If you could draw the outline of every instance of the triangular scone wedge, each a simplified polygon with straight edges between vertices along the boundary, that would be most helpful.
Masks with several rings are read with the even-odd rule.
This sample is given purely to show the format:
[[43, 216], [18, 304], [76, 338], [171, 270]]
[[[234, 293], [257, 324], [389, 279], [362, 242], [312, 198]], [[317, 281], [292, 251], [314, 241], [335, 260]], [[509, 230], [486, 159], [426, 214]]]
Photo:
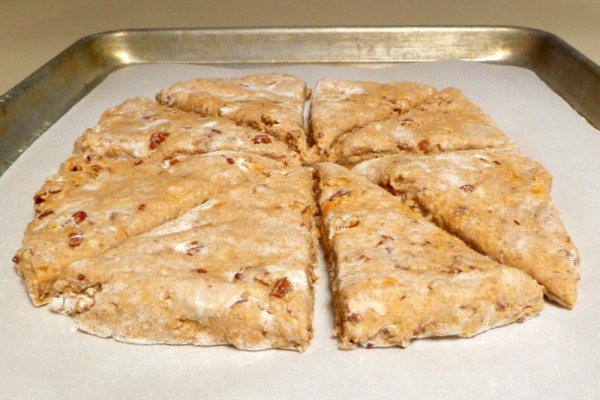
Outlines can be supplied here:
[[397, 82], [383, 83], [326, 78], [318, 81], [313, 97], [310, 115], [311, 132], [319, 155], [328, 159], [333, 144], [338, 136], [361, 127], [372, 122], [381, 121], [406, 112], [422, 102], [428, 97], [436, 92], [434, 88], [428, 85], [417, 84], [412, 82]]
[[75, 154], [121, 158], [144, 158], [156, 153], [166, 157], [170, 156], [199, 154], [217, 151], [242, 151], [255, 153], [267, 157], [298, 164], [298, 154], [288, 149], [286, 144], [275, 137], [237, 124], [230, 120], [219, 117], [205, 117], [192, 113], [161, 105], [147, 98], [138, 97], [130, 99], [119, 105], [104, 112], [98, 124], [93, 128], [86, 131], [77, 141], [75, 147]]
[[322, 234], [330, 270], [336, 320], [336, 331], [341, 348], [352, 348], [358, 345], [369, 347], [407, 346], [411, 339], [439, 336], [451, 336], [469, 337], [488, 329], [516, 321], [520, 322], [539, 313], [544, 304], [542, 287], [521, 270], [500, 264], [474, 251], [461, 241], [433, 224], [404, 205], [400, 200], [362, 177], [334, 164], [323, 163], [318, 166], [319, 190], [319, 203], [322, 215]]
[[291, 75], [274, 73], [253, 75], [237, 78], [216, 78], [196, 79], [184, 82], [179, 82], [159, 92], [156, 97], [160, 103], [187, 111], [191, 111], [207, 116], [220, 116], [276, 137], [287, 144], [290, 148], [306, 157], [307, 139], [304, 127], [304, 104], [310, 93], [305, 82]]
[[415, 202], [421, 210], [446, 230], [458, 236], [474, 248], [498, 261], [524, 270], [545, 287], [547, 297], [570, 309], [576, 304], [579, 261], [578, 253], [563, 225], [550, 197], [551, 176], [540, 164], [518, 153], [515, 148], [475, 150], [445, 153], [433, 156], [392, 156], [366, 161], [356, 166], [353, 170], [367, 177], [375, 183], [390, 189], [393, 193], [410, 202]]
[[263, 180], [270, 170], [282, 167], [282, 163], [250, 153], [224, 152], [203, 155], [171, 157], [163, 159], [160, 155], [142, 160], [120, 160], [108, 158], [91, 158], [74, 155], [63, 164], [58, 173], [47, 181], [34, 197], [36, 217], [26, 228], [22, 245], [13, 259], [18, 273], [23, 277], [34, 304], [39, 305], [47, 303], [53, 294], [52, 288], [55, 280], [65, 266], [74, 261], [99, 254], [120, 243], [125, 239], [143, 232], [177, 217], [186, 211], [236, 184], [251, 179]]
[[446, 88], [402, 115], [378, 122], [372, 123], [338, 136], [331, 149], [329, 160], [345, 165], [353, 165], [367, 159], [405, 152], [425, 154], [433, 154], [446, 151], [489, 148], [507, 145], [511, 143], [506, 136], [497, 126], [479, 107], [469, 100], [457, 88]]
[[273, 171], [264, 181], [244, 183], [211, 199], [175, 220], [129, 240], [100, 256], [75, 262], [66, 268], [56, 286], [56, 296], [51, 305], [54, 310], [73, 316], [79, 328], [93, 334], [128, 342], [208, 345], [231, 344], [240, 349], [255, 350], [274, 348], [306, 350], [312, 336], [313, 292], [313, 269], [316, 262], [317, 231], [314, 225], [315, 208], [311, 172], [305, 169]]

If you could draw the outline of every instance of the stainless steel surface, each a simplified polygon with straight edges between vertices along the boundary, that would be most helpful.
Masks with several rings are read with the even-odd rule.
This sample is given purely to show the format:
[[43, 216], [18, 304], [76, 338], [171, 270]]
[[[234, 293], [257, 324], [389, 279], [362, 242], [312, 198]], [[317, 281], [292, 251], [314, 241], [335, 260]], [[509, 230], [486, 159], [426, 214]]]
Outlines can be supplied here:
[[73, 105], [111, 72], [129, 65], [153, 63], [244, 64], [299, 63], [349, 63], [422, 62], [440, 60], [462, 60], [520, 66], [532, 70], [596, 128], [600, 128], [600, 67], [553, 34], [534, 29], [513, 27], [367, 27], [363, 28], [282, 28], [126, 30], [96, 34], [79, 40], [0, 98], [0, 174], [41, 134]]

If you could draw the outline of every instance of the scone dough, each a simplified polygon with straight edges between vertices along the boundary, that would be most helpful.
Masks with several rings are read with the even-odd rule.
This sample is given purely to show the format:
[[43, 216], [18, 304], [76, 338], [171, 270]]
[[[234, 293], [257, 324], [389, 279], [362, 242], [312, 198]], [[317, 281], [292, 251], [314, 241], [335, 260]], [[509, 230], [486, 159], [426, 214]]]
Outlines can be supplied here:
[[299, 158], [297, 153], [289, 149], [287, 145], [276, 137], [238, 124], [228, 119], [220, 117], [204, 117], [195, 113], [182, 111], [175, 108], [161, 105], [147, 98], [139, 97], [126, 100], [121, 104], [104, 112], [98, 124], [93, 128], [88, 130], [77, 140], [74, 153], [86, 156], [102, 156], [116, 158], [145, 158], [157, 153], [165, 157], [172, 157], [182, 155], [194, 155], [219, 151], [240, 151], [252, 153], [287, 162], [292, 165], [299, 165]]
[[[276, 137], [305, 158], [309, 158], [306, 133], [304, 127], [304, 104], [310, 93], [304, 81], [290, 75], [273, 73], [275, 74], [260, 74], [228, 79], [214, 78], [196, 79], [184, 82], [179, 82], [159, 92], [156, 97], [160, 103], [187, 111], [191, 111], [207, 116], [220, 116]], [[264, 141], [270, 140], [265, 136]]]
[[142, 160], [100, 157], [94, 158], [74, 155], [61, 166], [59, 172], [48, 180], [35, 196], [36, 217], [26, 228], [22, 246], [14, 258], [16, 269], [23, 278], [35, 306], [47, 303], [53, 295], [53, 285], [64, 267], [74, 261], [99, 254], [119, 244], [126, 238], [140, 234], [161, 224], [178, 217], [186, 211], [234, 185], [249, 179], [264, 179], [270, 169], [283, 168], [282, 162], [249, 153], [229, 152], [215, 152], [207, 154], [191, 156], [163, 157], [159, 154]]
[[310, 130], [316, 147], [317, 153], [320, 157], [330, 160], [331, 147], [339, 136], [373, 122], [380, 121], [405, 113], [424, 101], [437, 91], [431, 86], [409, 82], [398, 82], [382, 83], [325, 78], [318, 82], [313, 95], [310, 117]]
[[480, 108], [469, 100], [457, 88], [447, 88], [428, 97], [425, 101], [403, 114], [359, 127], [338, 136], [330, 149], [328, 160], [347, 166], [351, 166], [367, 159], [379, 157], [386, 155], [405, 153], [432, 154], [449, 151], [497, 147], [512, 144], [506, 136]]
[[550, 198], [551, 176], [540, 164], [522, 155], [514, 147], [452, 152], [429, 156], [408, 155], [392, 156], [367, 161], [354, 167], [354, 171], [367, 177], [372, 181], [389, 189], [401, 198], [414, 204], [440, 226], [463, 240], [477, 250], [502, 263], [523, 269], [544, 286], [548, 297], [566, 307], [571, 308], [576, 304], [579, 261], [579, 255], [560, 219], [559, 215]]
[[208, 345], [231, 344], [240, 349], [255, 350], [274, 348], [306, 350], [312, 336], [313, 290], [313, 269], [316, 262], [317, 232], [313, 222], [315, 211], [311, 171], [301, 169], [273, 171], [265, 180], [247, 181], [213, 197], [174, 220], [126, 241], [121, 245], [98, 256], [77, 261], [66, 267], [57, 283], [52, 308], [74, 317], [80, 329], [101, 336], [128, 342]]
[[541, 287], [523, 271], [500, 264], [474, 251], [461, 241], [428, 221], [418, 213], [405, 206], [399, 199], [360, 176], [334, 164], [324, 163], [318, 166], [319, 190], [319, 204], [321, 209], [323, 236], [330, 268], [336, 318], [336, 331], [341, 348], [407, 346], [412, 338], [453, 335], [468, 337], [491, 328], [526, 319], [539, 313], [543, 306], [543, 292]]
[[[319, 212], [334, 301], [337, 334], [341, 348], [407, 346], [412, 339], [436, 336], [471, 336], [491, 328], [532, 317], [543, 308], [543, 289], [549, 298], [569, 308], [576, 304], [579, 257], [550, 199], [551, 178], [541, 165], [525, 157], [488, 116], [456, 88], [438, 89], [409, 81], [383, 83], [323, 78], [317, 84], [310, 109], [308, 137], [304, 124], [305, 106], [311, 92], [304, 81], [290, 75], [275, 73], [232, 78], [201, 78], [175, 84], [158, 92], [156, 101], [139, 96], [105, 111], [97, 124], [77, 139], [73, 153], [34, 196], [35, 215], [13, 260], [35, 306], [52, 302], [51, 309], [73, 317], [81, 331], [126, 342], [207, 345], [229, 344], [246, 351], [275, 348], [305, 351], [312, 337], [314, 267], [319, 233], [315, 215]], [[318, 182], [318, 208], [313, 190]]]

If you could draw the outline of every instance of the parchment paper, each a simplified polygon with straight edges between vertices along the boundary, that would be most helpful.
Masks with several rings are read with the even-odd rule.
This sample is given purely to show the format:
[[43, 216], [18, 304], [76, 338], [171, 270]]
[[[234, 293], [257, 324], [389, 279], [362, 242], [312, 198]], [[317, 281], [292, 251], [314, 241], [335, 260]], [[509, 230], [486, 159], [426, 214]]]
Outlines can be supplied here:
[[[259, 68], [221, 68], [186, 65], [154, 65], [130, 67], [113, 73], [36, 141], [0, 179], [0, 261], [0, 399], [232, 399], [245, 398], [270, 399], [500, 399], [567, 398], [588, 399], [600, 397], [600, 274], [596, 266], [600, 258], [600, 246], [596, 234], [600, 225], [600, 134], [527, 69], [460, 62], [438, 62], [374, 67], [313, 65]], [[315, 313], [315, 337], [309, 350], [304, 354], [288, 351], [244, 352], [225, 346], [207, 348], [187, 346], [146, 346], [126, 344], [78, 332], [70, 318], [54, 314], [46, 308], [34, 308], [10, 261], [21, 241], [24, 228], [33, 216], [32, 195], [71, 153], [74, 139], [97, 122], [102, 112], [131, 96], [153, 96], [160, 89], [176, 81], [202, 76], [226, 77], [273, 71], [288, 72], [306, 80], [312, 88], [320, 76], [382, 81], [409, 80], [432, 84], [439, 89], [454, 85], [482, 107], [521, 148], [524, 153], [542, 162], [554, 177], [553, 196], [563, 221], [582, 255], [580, 301], [571, 312], [548, 303], [540, 316], [526, 322], [492, 330], [470, 339], [419, 339], [405, 349], [337, 350], [337, 341], [331, 335], [333, 321], [324, 264], [319, 265]]]

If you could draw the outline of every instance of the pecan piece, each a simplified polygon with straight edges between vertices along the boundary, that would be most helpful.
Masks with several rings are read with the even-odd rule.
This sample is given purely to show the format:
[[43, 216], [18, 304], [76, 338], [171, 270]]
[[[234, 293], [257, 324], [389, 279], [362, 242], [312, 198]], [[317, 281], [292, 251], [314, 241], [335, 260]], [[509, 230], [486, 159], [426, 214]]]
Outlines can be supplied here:
[[382, 335], [387, 339], [389, 339], [395, 336], [395, 332], [393, 332], [393, 330], [388, 328], [384, 328], [382, 331]]
[[94, 164], [96, 165], [92, 165], [91, 168], [90, 176], [95, 179], [103, 169], [101, 166]]
[[354, 323], [356, 323], [360, 322], [362, 318], [361, 317], [358, 313], [352, 313], [348, 316], [348, 320]]
[[266, 144], [271, 143], [271, 139], [269, 135], [256, 135], [252, 140], [254, 144]]
[[405, 118], [400, 121], [400, 125], [403, 127], [408, 127], [413, 125], [414, 124], [414, 120], [410, 118]]
[[276, 124], [278, 123], [278, 121], [274, 119], [267, 115], [262, 114], [264, 115], [261, 115], [261, 122], [265, 125], [269, 127], [271, 127]]
[[156, 149], [156, 148], [170, 136], [170, 132], [159, 131], [158, 132], [154, 132], [150, 137], [149, 142], [149, 148], [152, 150]]
[[208, 271], [206, 269], [202, 268], [198, 268], [194, 271], [200, 274], [206, 274]]
[[333, 200], [334, 198], [339, 197], [347, 196], [351, 194], [351, 191], [343, 189], [340, 189], [330, 197], [329, 201]]
[[20, 260], [20, 257], [18, 255], [14, 255], [16, 256], [13, 256], [12, 261], [13, 263], [18, 264], [19, 264]]
[[39, 215], [38, 218], [38, 219], [42, 219], [52, 214], [54, 214], [55, 213], [51, 210], [46, 210], [46, 211]]
[[380, 240], [379, 241], [376, 245], [375, 247], [378, 247], [386, 243], [387, 242], [392, 241], [395, 239], [391, 236], [387, 235], [382, 235]]
[[277, 297], [281, 298], [286, 294], [289, 289], [290, 285], [290, 283], [286, 276], [282, 278], [278, 280], [277, 280], [271, 289], [270, 294]]
[[197, 253], [201, 251], [204, 247], [203, 245], [199, 245], [192, 247], [188, 248], [187, 252], [186, 253], [187, 255], [192, 256]]
[[53, 195], [61, 192], [63, 190], [59, 189], [54, 189], [56, 190], [51, 190], [45, 191], [41, 193], [37, 193], [34, 197], [34, 204], [37, 205], [44, 202], [51, 195]]
[[181, 162], [180, 161], [180, 160], [176, 158], [172, 157], [169, 156], [169, 157], [164, 158], [162, 162], [163, 168], [169, 168]]
[[87, 218], [87, 214], [86, 212], [81, 210], [74, 213], [73, 213], [71, 217], [76, 224], [80, 224], [82, 222]]
[[79, 232], [77, 232], [69, 235], [69, 239], [68, 243], [70, 247], [76, 247], [80, 245], [83, 241], [83, 233]]
[[347, 227], [349, 228], [353, 228], [359, 225], [360, 223], [361, 222], [357, 219], [350, 220]]
[[459, 188], [465, 192], [465, 193], [469, 193], [474, 191], [475, 189], [474, 185], [466, 184], [462, 186]]
[[424, 139], [420, 141], [419, 141], [417, 145], [420, 151], [421, 151], [424, 153], [428, 153], [429, 151], [429, 149], [430, 143], [428, 139]]

